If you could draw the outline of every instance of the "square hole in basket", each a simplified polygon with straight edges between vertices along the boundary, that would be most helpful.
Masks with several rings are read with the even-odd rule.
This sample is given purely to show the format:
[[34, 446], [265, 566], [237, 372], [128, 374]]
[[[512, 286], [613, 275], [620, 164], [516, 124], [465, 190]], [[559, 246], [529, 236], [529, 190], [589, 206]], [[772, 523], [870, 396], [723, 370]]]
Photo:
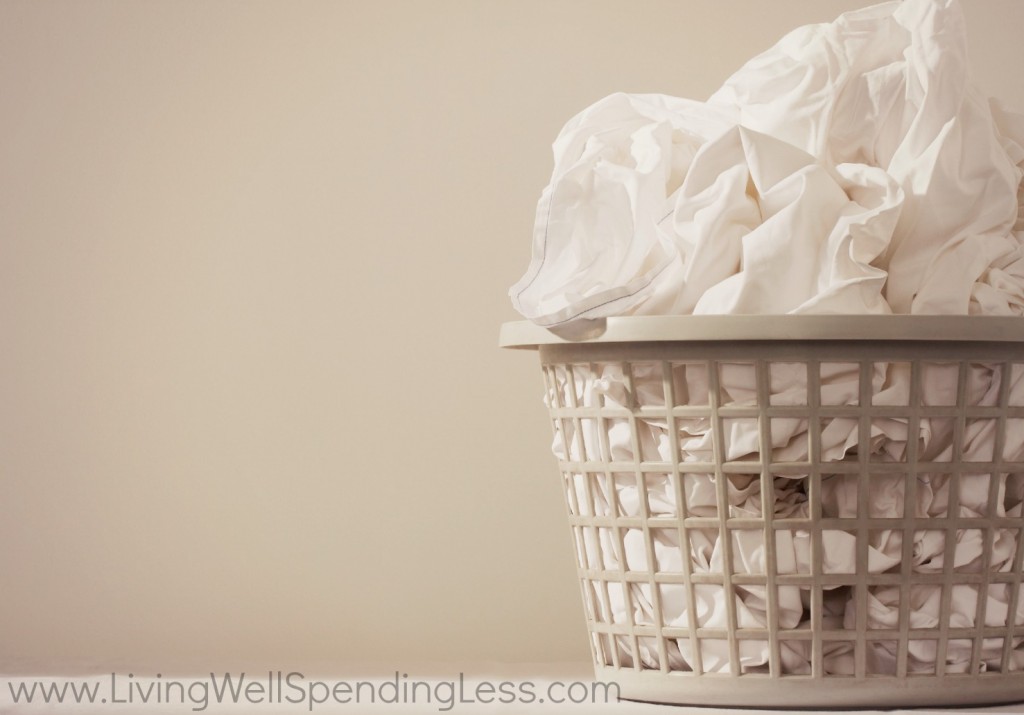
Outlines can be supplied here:
[[954, 549], [954, 570], [964, 572], [978, 572], [982, 564], [985, 545], [985, 530], [979, 529], [962, 529], [957, 532], [956, 537], [957, 542]]
[[966, 462], [992, 462], [994, 458], [994, 446], [998, 424], [998, 420], [993, 418], [975, 418], [966, 420], [964, 436], [962, 460]]
[[694, 573], [721, 573], [723, 569], [723, 560], [717, 547], [719, 539], [719, 529], [710, 527], [708, 528], [690, 528], [687, 532], [689, 544], [691, 568]]
[[676, 498], [675, 476], [665, 473], [646, 473], [644, 477], [649, 515], [653, 517], [661, 517], [676, 516], [678, 512]]
[[663, 626], [689, 629], [689, 614], [687, 608], [688, 601], [686, 584], [677, 583], [657, 583]]
[[620, 462], [634, 463], [639, 460], [639, 455], [634, 455], [632, 424], [628, 418], [622, 417], [613, 417], [604, 419], [605, 434], [603, 438], [606, 442], [607, 458], [611, 463]]
[[776, 518], [799, 519], [809, 517], [809, 508], [808, 499], [810, 479], [804, 475], [795, 474], [787, 475], [775, 476], [772, 480], [773, 498], [774, 506], [773, 511]]
[[664, 574], [683, 574], [682, 550], [680, 545], [678, 529], [674, 527], [656, 528], [651, 527], [650, 533], [654, 549], [657, 571]]
[[843, 641], [828, 641], [823, 644], [823, 674], [833, 677], [855, 677], [855, 642], [842, 640]]
[[[573, 448], [572, 443], [574, 432], [571, 421], [560, 419], [554, 419], [552, 422], [552, 437], [551, 450], [559, 461], [570, 461]], [[564, 424], [568, 421], [568, 425]]]
[[619, 624], [627, 622], [627, 615], [631, 622], [634, 611], [634, 606], [633, 599], [629, 592], [629, 584], [618, 581], [606, 581], [605, 586], [607, 589], [608, 601], [611, 612], [613, 624]]
[[622, 530], [625, 570], [630, 571], [637, 571], [646, 572], [649, 568], [648, 563], [647, 546], [643, 530], [641, 529], [628, 528]]
[[696, 608], [696, 618], [698, 627], [717, 627], [724, 628], [728, 622], [725, 598], [725, 590], [723, 584], [694, 584], [693, 589]]
[[855, 519], [858, 515], [858, 503], [859, 475], [855, 473], [821, 475], [821, 494], [822, 516], [826, 518]]
[[920, 394], [922, 404], [926, 406], [953, 406], [957, 404], [959, 363], [953, 362], [922, 362], [920, 373]]
[[770, 673], [769, 663], [770, 655], [768, 640], [755, 639], [739, 639], [738, 646], [740, 658], [740, 667], [741, 675], [747, 676], [766, 675]]
[[[895, 629], [899, 627], [899, 613], [901, 594], [901, 586], [879, 585], [867, 586], [865, 620], [867, 631]], [[855, 626], [859, 605], [856, 598], [857, 592], [856, 586], [853, 590], [854, 599], [847, 605], [847, 609], [844, 615], [847, 623], [851, 628]]]
[[760, 457], [760, 443], [759, 422], [757, 417], [749, 418], [722, 418], [723, 453], [725, 461], [758, 461]]
[[967, 368], [966, 405], [977, 405], [996, 406], [999, 401], [999, 392], [1002, 374], [1002, 363], [971, 362]]
[[587, 579], [582, 579], [581, 583], [583, 594], [583, 598], [586, 615], [589, 620], [596, 622], [608, 622], [609, 618], [609, 614], [596, 590], [594, 581]]
[[580, 405], [579, 406], [592, 404], [593, 395], [589, 394], [593, 387], [596, 376], [589, 364], [571, 364], [566, 366], [568, 383], [568, 389], [565, 393], [567, 402], [566, 406]]
[[685, 504], [688, 516], [695, 517], [718, 518], [717, 493], [717, 481], [715, 475], [695, 472], [682, 472], [680, 476], [682, 483]]
[[852, 574], [856, 572], [856, 537], [854, 533], [838, 530], [822, 530], [822, 574]]
[[601, 501], [607, 503], [608, 515], [627, 516], [640, 516], [639, 499], [639, 492], [637, 486], [637, 478], [635, 472], [614, 472], [609, 474], [601, 473], [594, 473], [593, 491], [595, 503], [599, 510]]
[[711, 463], [715, 462], [713, 447], [713, 433], [710, 416], [700, 416], [698, 417], [680, 417], [676, 419], [677, 438], [680, 450], [680, 462], [704, 462]]
[[722, 362], [718, 364], [719, 380], [719, 406], [728, 406], [757, 405], [757, 389], [755, 365], [751, 363], [742, 363]]
[[[599, 472], [588, 472], [586, 474], [587, 494], [579, 494], [580, 506], [588, 513], [597, 516], [611, 516], [622, 515], [617, 503], [618, 492], [623, 486], [622, 475]], [[583, 507], [585, 499], [587, 506]]]
[[651, 636], [638, 636], [637, 642], [640, 661], [642, 669], [653, 670], [661, 669], [662, 656], [659, 647], [658, 638]]
[[984, 667], [982, 672], [997, 673], [1019, 671], [1019, 665], [1015, 664], [1012, 654], [1009, 659], [1009, 667], [1004, 669], [1002, 655], [1004, 640], [1003, 638], [991, 638], [985, 639], [981, 657], [981, 661]]
[[765, 538], [763, 529], [730, 529], [732, 544], [732, 568], [734, 573], [755, 574], [765, 574], [766, 548]]
[[907, 447], [908, 427], [908, 417], [901, 416], [871, 418], [868, 437], [869, 451], [869, 461], [886, 463], [905, 462], [909, 459]]
[[[846, 629], [846, 619], [848, 611], [852, 614], [854, 606], [854, 592], [855, 588], [853, 584], [830, 586], [822, 589], [821, 593], [822, 631], [846, 631], [852, 634], [854, 631]], [[815, 595], [811, 592], [809, 596], [813, 599]], [[808, 606], [808, 618], [810, 613], [810, 606]]]
[[808, 676], [812, 674], [811, 664], [812, 646], [810, 639], [798, 638], [788, 638], [782, 636], [779, 643], [781, 662], [780, 674], [784, 677], [789, 676]]
[[672, 460], [672, 441], [667, 430], [667, 424], [662, 420], [641, 419], [637, 418], [636, 424], [638, 444], [640, 449], [640, 460], [645, 463], [662, 463], [668, 465]]
[[[606, 527], [596, 527], [597, 532], [599, 555], [597, 568], [602, 568], [606, 570], [617, 570], [624, 564], [621, 555], [621, 547], [614, 529]], [[596, 568], [592, 564], [591, 568]]]
[[782, 631], [800, 631], [808, 634], [811, 629], [811, 587], [807, 585], [797, 586], [775, 586], [775, 603], [778, 610], [778, 628]]
[[768, 611], [768, 596], [766, 582], [759, 583], [734, 584], [732, 587], [738, 627], [746, 631], [749, 636], [756, 632], [761, 632], [767, 637]]
[[632, 378], [632, 382], [636, 405], [640, 407], [662, 408], [666, 405], [665, 396], [662, 363], [658, 361], [637, 361], [630, 364]]
[[[635, 474], [618, 472], [609, 474], [601, 472], [591, 473], [591, 492], [594, 502], [596, 516], [635, 516], [638, 512], [636, 506], [635, 489], [636, 479]], [[622, 504], [619, 497], [621, 493], [628, 499], [632, 498], [627, 505]], [[631, 513], [626, 513], [627, 508]]]
[[886, 640], [884, 641], [868, 641], [866, 655], [866, 674], [871, 675], [882, 675], [895, 676], [897, 671], [896, 667], [898, 642], [894, 640]]
[[869, 518], [886, 518], [899, 519], [904, 517], [906, 484], [907, 480], [914, 477], [906, 473], [871, 473], [869, 477], [867, 509]]
[[608, 634], [600, 633], [602, 634], [593, 634], [596, 641], [596, 646], [598, 649], [598, 661], [607, 666], [614, 666], [613, 653], [613, 649], [610, 638]]
[[907, 673], [913, 675], [934, 675], [936, 671], [937, 645], [937, 640], [929, 639], [910, 639], [908, 643], [908, 650]]
[[619, 556], [621, 549], [617, 542], [614, 530], [607, 527], [583, 527], [584, 547], [587, 551], [587, 562], [590, 569], [598, 571], [617, 571], [622, 562]]
[[635, 640], [635, 636], [625, 635], [611, 635], [610, 639], [621, 668], [632, 668], [634, 664]]
[[770, 392], [769, 403], [774, 406], [800, 406], [808, 404], [807, 396], [808, 377], [807, 364], [802, 362], [774, 362], [769, 364], [769, 388]]
[[549, 382], [548, 386], [552, 406], [563, 407], [569, 406], [571, 400], [572, 386], [566, 366], [561, 364], [558, 364], [549, 366]]
[[1005, 421], [1004, 445], [1003, 443], [1002, 457], [1004, 461], [1011, 462], [1020, 462], [1024, 461], [1024, 419], [1020, 418], [1007, 418]]
[[558, 391], [559, 390], [554, 366], [543, 366], [542, 372], [544, 391], [543, 402], [548, 409], [560, 406]]
[[710, 405], [709, 394], [708, 367], [706, 363], [673, 363], [671, 366], [674, 403], [676, 406], [705, 407]]
[[989, 516], [990, 489], [998, 488], [998, 480], [993, 480], [991, 474], [965, 474], [960, 474], [958, 488], [959, 502], [963, 516]]
[[563, 472], [563, 485], [568, 509], [570, 516], [577, 516], [585, 514], [590, 514], [590, 509], [586, 493], [585, 481], [586, 477], [584, 474]]
[[840, 461], [850, 458], [855, 458], [859, 447], [859, 421], [855, 418], [840, 417], [834, 418], [826, 417], [819, 420], [820, 427], [819, 436], [819, 461], [824, 462]]
[[820, 404], [824, 406], [854, 406], [859, 404], [860, 367], [857, 363], [845, 362], [822, 362], [820, 366]]
[[[691, 665], [683, 655], [679, 646], [679, 640], [672, 638], [667, 638], [665, 641], [669, 670], [679, 672], [692, 672], [693, 669]], [[688, 655], [690, 651], [688, 647], [687, 651]], [[684, 641], [689, 644], [690, 640]]]
[[806, 462], [809, 458], [809, 439], [808, 422], [807, 418], [791, 417], [772, 417], [770, 421], [770, 437], [772, 449], [771, 462]]
[[623, 621], [623, 606], [621, 585], [617, 582], [610, 582], [602, 580], [594, 580], [590, 582], [596, 599], [595, 604], [595, 615], [599, 622], [611, 624]]
[[920, 437], [918, 451], [918, 462], [950, 462], [953, 458], [953, 445], [955, 434], [955, 418], [949, 417], [929, 417], [920, 419]]
[[794, 629], [808, 631], [810, 627], [809, 617], [810, 613], [810, 586], [787, 585], [775, 586], [776, 605], [778, 616], [778, 628], [785, 631]]
[[583, 432], [572, 418], [562, 418], [559, 422], [559, 435], [562, 442], [556, 442], [554, 446], [556, 454], [565, 461], [578, 462], [585, 462], [585, 445]]
[[576, 540], [578, 562], [583, 568], [599, 570], [602, 568], [602, 560], [601, 545], [597, 527], [587, 526], [574, 527], [574, 533]]
[[577, 564], [584, 569], [597, 568], [593, 564], [599, 564], [599, 556], [594, 527], [585, 527], [576, 526], [572, 527], [577, 559]]
[[1012, 570], [1017, 548], [1020, 542], [1020, 530], [1013, 528], [1000, 528], [994, 532], [992, 545], [990, 567], [990, 571], [997, 572], [1004, 572]]
[[913, 571], [920, 573], [934, 573], [942, 571], [944, 560], [947, 533], [943, 530], [915, 530], [914, 534], [913, 555]]
[[776, 555], [776, 567], [777, 573], [785, 575], [796, 574], [811, 574], [810, 557], [810, 531], [803, 529], [792, 530], [786, 529], [779, 529], [774, 532]]
[[606, 461], [605, 457], [602, 453], [602, 444], [603, 436], [599, 431], [602, 427], [598, 420], [594, 418], [582, 418], [579, 420], [580, 428], [579, 436], [583, 444], [581, 453], [583, 456], [583, 461], [600, 463]]
[[898, 526], [888, 529], [873, 529], [868, 531], [868, 569], [870, 573], [899, 573], [902, 562], [903, 531]]
[[[973, 642], [969, 639], [951, 639], [947, 642], [946, 661], [945, 673], [950, 674], [965, 674], [970, 672], [970, 665], [972, 654]], [[980, 672], [980, 662], [979, 669], [974, 671], [976, 673]]]
[[[976, 624], [975, 620], [979, 603], [979, 594], [983, 591], [978, 584], [960, 584], [951, 585], [950, 596], [952, 603], [957, 605], [953, 606], [953, 613], [951, 617], [951, 627], [972, 627]], [[938, 597], [934, 602], [938, 604]], [[939, 586], [933, 587], [938, 590]]]
[[907, 362], [875, 362], [872, 367], [873, 384], [872, 405], [879, 406], [906, 406], [910, 404], [911, 370], [911, 364]]
[[700, 639], [701, 657], [703, 668], [705, 673], [730, 673], [730, 661], [729, 642], [725, 639]]

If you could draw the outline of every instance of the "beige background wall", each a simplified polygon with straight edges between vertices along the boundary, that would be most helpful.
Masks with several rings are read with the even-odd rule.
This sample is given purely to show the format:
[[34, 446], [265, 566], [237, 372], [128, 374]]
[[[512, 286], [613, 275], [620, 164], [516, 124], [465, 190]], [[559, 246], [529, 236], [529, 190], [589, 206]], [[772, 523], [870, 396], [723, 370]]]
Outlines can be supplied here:
[[[2, 0], [0, 4], [0, 672], [131, 666], [222, 668], [243, 660], [287, 668], [311, 661], [533, 661], [587, 659], [582, 617], [534, 355], [497, 350], [498, 323], [515, 317], [504, 293], [526, 267], [535, 202], [551, 168], [550, 143], [571, 114], [612, 91], [657, 92], [704, 98], [749, 56], [768, 47], [787, 30], [867, 3], [851, 0], [741, 0], [442, 2], [70, 2]], [[1024, 111], [1024, 1], [966, 0], [975, 73], [984, 89]]]

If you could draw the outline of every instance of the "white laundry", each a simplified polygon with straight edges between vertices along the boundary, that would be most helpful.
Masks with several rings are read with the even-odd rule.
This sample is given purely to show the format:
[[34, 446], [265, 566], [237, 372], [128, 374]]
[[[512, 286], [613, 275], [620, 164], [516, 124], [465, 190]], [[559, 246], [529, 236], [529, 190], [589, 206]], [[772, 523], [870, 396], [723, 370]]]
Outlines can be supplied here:
[[[830, 24], [801, 27], [739, 69], [706, 103], [653, 94], [608, 96], [569, 120], [554, 144], [555, 168], [539, 203], [530, 268], [509, 293], [524, 317], [546, 326], [615, 315], [839, 313], [844, 314], [1024, 314], [1024, 118], [982, 98], [968, 76], [963, 18], [956, 0], [903, 0], [849, 12]], [[546, 398], [551, 405], [599, 407], [618, 411], [610, 418], [557, 419], [553, 450], [564, 462], [608, 465], [607, 471], [581, 469], [568, 483], [569, 506], [582, 516], [680, 516], [719, 518], [718, 479], [725, 479], [728, 516], [761, 518], [763, 499], [760, 473], [716, 475], [712, 421], [706, 416], [655, 417], [636, 408], [664, 408], [667, 388], [675, 405], [711, 406], [706, 365], [677, 365], [664, 377], [660, 363], [637, 363], [627, 375], [615, 363], [565, 374]], [[855, 461], [866, 447], [871, 462], [904, 462], [911, 455], [931, 466], [916, 475], [912, 498], [902, 475], [881, 471], [869, 475], [867, 517], [948, 517], [954, 497], [959, 517], [1022, 516], [1024, 474], [947, 474], [940, 466], [954, 459], [955, 418], [922, 416], [913, 435], [907, 417], [873, 418], [863, 441], [857, 418], [835, 417], [820, 427], [821, 462]], [[578, 529], [581, 564], [607, 572], [721, 573], [764, 574], [768, 568], [763, 530], [734, 531], [727, 550], [718, 528], [688, 528], [685, 549], [678, 528], [598, 528]], [[727, 596], [721, 586], [660, 584], [637, 581], [590, 590], [591, 605], [604, 621], [653, 625], [659, 614], [669, 626], [728, 628], [728, 596], [739, 628], [767, 628], [765, 587], [742, 586]], [[918, 529], [906, 550], [900, 529], [873, 529], [868, 533], [867, 564], [870, 573], [943, 573], [950, 555], [954, 572], [1010, 571], [1019, 532], [997, 528], [987, 559], [985, 529]], [[772, 418], [769, 430], [755, 419], [723, 421], [721, 459], [732, 462], [806, 463], [811, 453], [807, 418]], [[1002, 379], [1009, 379], [1010, 404], [1024, 404], [1022, 372], [1000, 375], [999, 365], [971, 364], [963, 401], [969, 406], [997, 406]], [[823, 518], [857, 518], [859, 476], [822, 472], [819, 499]], [[869, 376], [873, 405], [909, 405], [911, 376], [907, 364], [875, 362]], [[858, 404], [861, 368], [855, 364], [821, 363], [821, 406]], [[777, 574], [812, 573], [810, 531], [785, 528], [774, 533]], [[788, 473], [771, 479], [774, 518], [809, 518], [807, 474]], [[854, 574], [858, 550], [855, 530], [827, 529], [821, 533], [823, 574]], [[753, 364], [720, 364], [718, 405], [758, 404]], [[808, 405], [806, 365], [770, 365], [771, 405]], [[925, 407], [958, 404], [958, 366], [925, 365], [920, 398]], [[994, 461], [996, 420], [966, 420], [960, 459], [982, 463]], [[873, 585], [866, 595], [868, 628], [891, 628], [898, 624], [901, 590]], [[808, 624], [810, 593], [805, 586], [781, 586], [775, 592], [780, 629]], [[858, 601], [851, 587], [825, 589], [823, 628], [853, 628]], [[1024, 594], [1009, 615], [1010, 584], [992, 584], [985, 593], [986, 625], [1024, 624]], [[914, 585], [909, 591], [912, 627], [931, 628], [940, 616], [939, 585]], [[978, 587], [956, 586], [950, 598], [951, 627], [974, 627]], [[827, 641], [822, 645], [826, 673], [854, 673], [854, 651], [850, 642]], [[779, 647], [785, 672], [810, 673], [810, 642], [783, 639]], [[909, 641], [909, 670], [933, 673], [938, 652], [935, 640]], [[705, 640], [700, 645], [704, 671], [729, 670], [728, 640]], [[895, 673], [896, 641], [879, 641], [867, 653], [869, 672]], [[686, 638], [661, 643], [670, 669], [694, 668], [693, 642]], [[743, 671], [762, 669], [768, 662], [767, 642], [743, 639], [737, 646]], [[971, 641], [951, 639], [946, 646], [946, 671], [963, 673], [972, 661]], [[1002, 458], [1024, 462], [1024, 429], [1006, 429]], [[658, 640], [645, 636], [636, 641], [643, 667], [660, 667]], [[985, 639], [980, 656], [983, 667], [1000, 665], [1002, 638]], [[620, 662], [631, 663], [633, 650], [625, 637], [613, 638]], [[1014, 640], [1007, 668], [1024, 668], [1024, 647]], [[988, 504], [993, 478], [998, 498]], [[674, 464], [685, 465], [677, 484]]]
[[527, 318], [548, 327], [578, 319], [633, 314], [811, 313], [1020, 314], [1024, 312], [1024, 227], [1019, 210], [1024, 154], [1024, 118], [984, 99], [968, 76], [966, 36], [958, 0], [905, 0], [848, 12], [832, 23], [799, 28], [737, 71], [706, 103], [655, 94], [607, 96], [571, 119], [554, 142], [555, 169], [538, 205], [531, 265], [510, 293], [514, 306]]

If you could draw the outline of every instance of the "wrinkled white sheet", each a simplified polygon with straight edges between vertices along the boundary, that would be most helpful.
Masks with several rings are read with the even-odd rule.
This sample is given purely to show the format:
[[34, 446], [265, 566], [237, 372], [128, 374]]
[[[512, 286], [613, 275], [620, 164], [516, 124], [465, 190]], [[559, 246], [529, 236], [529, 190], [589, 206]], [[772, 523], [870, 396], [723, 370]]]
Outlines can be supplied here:
[[555, 169], [538, 205], [531, 265], [510, 293], [514, 306], [529, 319], [547, 327], [579, 319], [635, 314], [770, 314], [803, 313], [1024, 314], [1024, 225], [1019, 216], [1021, 177], [1024, 170], [1024, 119], [986, 101], [969, 79], [963, 18], [956, 0], [904, 0], [846, 13], [833, 23], [801, 27], [741, 68], [706, 102], [656, 95], [615, 94], [599, 101], [569, 121], [554, 144]]

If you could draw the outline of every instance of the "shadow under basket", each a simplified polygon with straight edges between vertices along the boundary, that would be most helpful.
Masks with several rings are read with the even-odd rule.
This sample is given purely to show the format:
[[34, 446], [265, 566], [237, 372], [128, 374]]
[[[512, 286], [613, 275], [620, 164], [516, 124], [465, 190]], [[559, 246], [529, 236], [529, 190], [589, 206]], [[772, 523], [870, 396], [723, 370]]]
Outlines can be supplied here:
[[502, 326], [501, 346], [538, 350], [597, 680], [616, 684], [625, 699], [690, 705], [777, 708], [834, 708], [981, 705], [1024, 701], [1024, 597], [1021, 593], [1024, 516], [1024, 318], [976, 316], [688, 316], [614, 318], [585, 324], [569, 337], [521, 321]]

